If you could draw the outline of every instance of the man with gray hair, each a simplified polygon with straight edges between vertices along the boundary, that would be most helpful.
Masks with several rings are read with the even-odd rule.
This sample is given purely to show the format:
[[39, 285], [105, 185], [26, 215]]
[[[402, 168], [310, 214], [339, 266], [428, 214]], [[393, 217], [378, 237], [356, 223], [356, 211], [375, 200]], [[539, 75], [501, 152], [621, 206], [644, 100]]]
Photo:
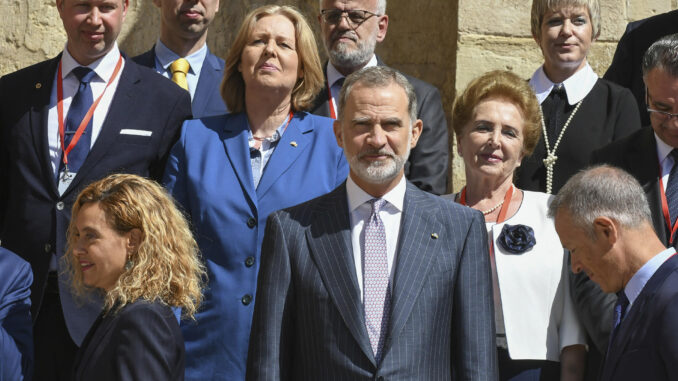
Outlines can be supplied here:
[[[389, 18], [386, 12], [386, 0], [320, 0], [320, 14], [318, 18], [320, 24], [322, 39], [329, 58], [324, 70], [326, 79], [325, 85], [316, 98], [310, 112], [319, 115], [337, 118], [337, 98], [346, 76], [365, 67], [386, 66], [374, 53], [376, 45], [385, 39], [388, 27]], [[417, 118], [422, 120], [423, 126], [419, 144], [413, 149], [405, 166], [405, 177], [420, 189], [436, 194], [447, 194], [447, 184], [449, 161], [448, 133], [446, 120], [439, 92], [434, 86], [412, 77], [405, 76], [412, 85], [419, 101], [416, 110]]]
[[404, 164], [412, 147], [416, 147], [422, 128], [422, 120], [415, 120], [416, 100], [411, 84], [403, 75], [388, 67], [370, 67], [349, 75], [339, 96], [339, 117], [334, 125], [335, 135], [350, 165], [350, 173], [346, 182], [330, 193], [300, 205], [270, 214], [265, 233], [248, 358], [247, 380], [497, 380], [497, 369], [492, 291], [486, 233], [483, 216], [478, 212], [424, 192], [404, 178]]
[[[678, 33], [660, 38], [645, 53], [642, 64], [643, 76], [646, 88], [646, 97], [647, 109], [650, 114], [651, 127], [646, 127], [593, 153], [591, 159], [592, 163], [606, 163], [624, 169], [637, 179], [642, 187], [650, 209], [652, 225], [661, 242], [667, 246], [675, 246], [677, 240], [676, 236], [678, 211], [678, 139], [678, 67]], [[571, 277], [572, 294], [579, 317], [599, 350], [604, 353], [608, 345], [613, 316], [613, 306], [617, 297], [610, 294], [606, 294], [583, 273]]]
[[602, 165], [583, 171], [572, 177], [554, 198], [549, 208], [549, 215], [554, 218], [556, 230], [563, 246], [570, 252], [572, 270], [576, 273], [584, 272], [606, 293], [617, 293], [611, 334], [600, 381], [618, 381], [647, 379], [657, 381], [678, 379], [678, 270], [678, 258], [674, 247], [666, 248], [654, 231], [651, 215], [642, 187], [631, 175], [618, 168]]

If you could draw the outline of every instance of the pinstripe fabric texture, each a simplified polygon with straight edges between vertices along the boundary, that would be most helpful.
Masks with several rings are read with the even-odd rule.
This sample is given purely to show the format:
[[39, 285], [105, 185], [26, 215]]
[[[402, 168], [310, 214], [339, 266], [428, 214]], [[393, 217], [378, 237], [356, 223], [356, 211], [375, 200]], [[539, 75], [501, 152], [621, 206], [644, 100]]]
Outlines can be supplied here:
[[250, 343], [247, 372], [247, 380], [397, 380], [497, 380], [497, 370], [490, 271], [484, 222], [480, 213], [421, 191], [408, 182], [395, 264], [390, 322], [380, 365], [376, 363], [366, 329], [353, 258], [345, 184], [326, 195], [297, 206], [271, 214], [267, 222]]

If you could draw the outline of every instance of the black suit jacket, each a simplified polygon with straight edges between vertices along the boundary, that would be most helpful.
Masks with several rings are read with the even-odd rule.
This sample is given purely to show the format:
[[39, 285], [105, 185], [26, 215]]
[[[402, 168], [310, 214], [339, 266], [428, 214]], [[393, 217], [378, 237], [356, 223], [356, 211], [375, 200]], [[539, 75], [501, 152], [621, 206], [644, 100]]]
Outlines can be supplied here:
[[650, 125], [649, 115], [646, 110], [645, 95], [645, 88], [642, 76], [641, 63], [646, 50], [658, 39], [669, 34], [678, 33], [678, 10], [669, 12], [629, 23], [617, 46], [612, 63], [605, 74], [604, 78], [630, 89], [636, 99], [641, 118], [642, 125]]
[[[225, 62], [222, 59], [212, 54], [208, 50], [204, 60], [192, 102], [192, 114], [195, 119], [206, 117], [220, 115], [227, 113], [227, 109], [220, 93], [220, 85], [222, 80]], [[155, 46], [148, 51], [131, 59], [139, 64], [150, 68], [155, 71], [156, 67], [155, 58]]]
[[[668, 246], [668, 235], [662, 212], [659, 183], [659, 165], [657, 159], [656, 143], [653, 128], [645, 127], [629, 136], [593, 152], [591, 159], [592, 164], [609, 164], [623, 169], [635, 177], [643, 188], [651, 210], [654, 229], [662, 242]], [[581, 272], [571, 277], [572, 294], [578, 314], [588, 333], [594, 341], [595, 345], [602, 353], [606, 352], [613, 321], [613, 309], [617, 298], [615, 294], [605, 294], [585, 273]]]
[[184, 365], [185, 355], [183, 338], [175, 316], [169, 307], [158, 302], [137, 301], [123, 307], [119, 310], [100, 314], [88, 333], [75, 358], [73, 372], [73, 380], [119, 381], [132, 380], [154, 380], [173, 381], [184, 380]]
[[664, 262], [646, 284], [626, 314], [611, 345], [604, 364], [601, 381], [629, 381], [646, 380], [661, 381], [678, 380], [678, 299], [678, 255], [674, 255]]
[[[422, 133], [415, 148], [411, 150], [410, 156], [405, 166], [405, 174], [408, 180], [422, 190], [439, 195], [447, 193], [449, 161], [449, 151], [448, 130], [440, 94], [437, 88], [425, 82], [410, 76], [403, 74], [413, 86], [417, 100], [417, 118], [423, 120], [423, 128]], [[310, 113], [323, 116], [330, 117], [328, 88], [326, 71], [327, 65], [325, 65], [325, 86], [316, 97], [311, 108]], [[378, 58], [378, 65], [385, 66], [385, 64]]]
[[[189, 94], [149, 69], [138, 65], [127, 58], [100, 133], [88, 156], [67, 190], [60, 196], [49, 156], [47, 122], [51, 91], [60, 57], [36, 64], [0, 78], [0, 240], [3, 246], [16, 253], [31, 264], [35, 279], [31, 288], [32, 316], [35, 321], [42, 300], [51, 254], [55, 252], [60, 259], [65, 251], [66, 234], [73, 202], [81, 189], [90, 183], [116, 172], [132, 173], [160, 180], [171, 147], [178, 137], [182, 121], [190, 117], [190, 99]], [[101, 309], [101, 305], [93, 303], [78, 304], [73, 300], [66, 277], [60, 277], [60, 295], [67, 327], [75, 343], [79, 344]], [[150, 136], [123, 134], [122, 129], [134, 129], [148, 131]]]

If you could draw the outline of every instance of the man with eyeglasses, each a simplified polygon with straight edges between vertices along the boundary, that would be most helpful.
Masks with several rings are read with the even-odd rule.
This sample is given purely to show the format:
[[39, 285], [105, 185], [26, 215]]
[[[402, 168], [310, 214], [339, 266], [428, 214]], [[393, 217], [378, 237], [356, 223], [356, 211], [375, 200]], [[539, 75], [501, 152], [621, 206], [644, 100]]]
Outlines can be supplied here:
[[[662, 243], [667, 246], [677, 246], [678, 212], [678, 33], [661, 38], [649, 47], [642, 60], [643, 79], [646, 87], [646, 108], [649, 113], [651, 128], [646, 127], [593, 153], [591, 160], [594, 164], [609, 164], [622, 168], [635, 177], [642, 186], [649, 205], [652, 216], [653, 227]], [[606, 348], [614, 321], [613, 307], [617, 299], [616, 294], [606, 294], [582, 272], [571, 277], [572, 294], [579, 317], [596, 343]]]
[[[324, 70], [326, 79], [325, 86], [317, 96], [310, 113], [335, 118], [338, 114], [336, 99], [346, 76], [365, 67], [386, 66], [374, 53], [376, 45], [385, 39], [389, 20], [386, 10], [386, 0], [320, 0], [320, 14], [318, 18], [321, 28], [322, 39], [329, 58]], [[423, 130], [417, 147], [413, 148], [409, 159], [405, 165], [405, 176], [420, 189], [436, 194], [447, 193], [449, 158], [448, 133], [446, 120], [439, 92], [434, 86], [412, 77], [405, 75], [414, 88], [418, 102], [417, 117], [423, 121]]]

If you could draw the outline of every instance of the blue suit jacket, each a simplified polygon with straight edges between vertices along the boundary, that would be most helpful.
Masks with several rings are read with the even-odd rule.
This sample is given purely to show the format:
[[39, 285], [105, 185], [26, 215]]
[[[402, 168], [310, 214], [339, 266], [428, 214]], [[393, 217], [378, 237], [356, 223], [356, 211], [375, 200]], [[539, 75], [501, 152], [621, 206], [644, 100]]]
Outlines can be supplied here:
[[297, 112], [279, 142], [268, 162], [258, 187], [254, 189], [248, 142], [248, 123], [245, 113], [240, 113], [188, 121], [184, 125], [180, 139], [173, 149], [168, 164], [165, 181], [169, 190], [189, 214], [208, 271], [209, 283], [201, 310], [196, 316], [197, 323], [185, 322], [182, 327], [187, 351], [186, 374], [188, 380], [244, 380], [246, 359], [260, 257], [260, 250], [267, 216], [274, 211], [294, 205], [329, 192], [345, 180], [349, 168], [331, 130], [332, 119]]
[[331, 193], [298, 206], [274, 213], [269, 217], [262, 252], [262, 259], [248, 361], [248, 380], [493, 380], [497, 380], [497, 367], [491, 277], [485, 224], [480, 213], [420, 190], [408, 182], [404, 202], [396, 257], [393, 270], [391, 317], [381, 362], [376, 363], [365, 326], [363, 308], [355, 270], [345, 183]]
[[646, 380], [661, 381], [678, 380], [678, 255], [674, 255], [663, 264], [649, 280], [625, 316], [611, 345], [605, 360], [601, 381], [627, 381]]
[[[220, 85], [222, 80], [225, 62], [222, 59], [212, 54], [208, 49], [200, 74], [198, 82], [192, 102], [192, 110], [193, 118], [200, 118], [219, 115], [227, 113], [227, 109], [220, 93]], [[150, 68], [156, 70], [155, 46], [148, 51], [132, 59], [137, 63]]]
[[138, 300], [114, 312], [100, 315], [88, 333], [79, 350], [73, 365], [73, 381], [81, 381], [128, 381], [145, 380], [180, 381], [184, 380], [184, 360], [185, 352], [181, 331], [171, 308], [159, 302], [151, 302]]
[[33, 348], [32, 325], [30, 310], [30, 288], [33, 278], [29, 264], [11, 252], [0, 247], [0, 381], [31, 380], [33, 361]]
[[[187, 93], [147, 68], [142, 67], [127, 59], [100, 133], [88, 156], [67, 190], [60, 196], [49, 156], [47, 122], [51, 91], [60, 56], [37, 64], [0, 78], [0, 239], [3, 245], [31, 263], [34, 279], [31, 294], [33, 320], [37, 317], [45, 287], [51, 254], [56, 252], [59, 259], [63, 256], [72, 205], [80, 190], [92, 182], [115, 172], [125, 172], [160, 179], [171, 147], [177, 138], [182, 121], [190, 117], [190, 97]], [[60, 296], [66, 324], [74, 342], [79, 345], [101, 309], [101, 304], [94, 301], [82, 304], [73, 300], [68, 279], [60, 275]], [[122, 129], [135, 129], [151, 131], [151, 136], [121, 135]], [[59, 274], [64, 270], [59, 260]]]

